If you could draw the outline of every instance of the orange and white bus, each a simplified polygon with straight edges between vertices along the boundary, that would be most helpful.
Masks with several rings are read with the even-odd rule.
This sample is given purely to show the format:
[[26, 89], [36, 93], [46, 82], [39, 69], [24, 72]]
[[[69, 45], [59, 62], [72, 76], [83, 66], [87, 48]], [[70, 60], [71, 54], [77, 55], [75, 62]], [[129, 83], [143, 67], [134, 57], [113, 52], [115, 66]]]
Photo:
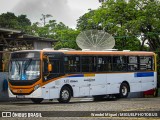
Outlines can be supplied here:
[[9, 75], [8, 79], [9, 85], [9, 97], [25, 98], [29, 98], [35, 103], [39, 103], [45, 99], [57, 99], [60, 103], [65, 103], [69, 102], [71, 97], [82, 97], [93, 96], [96, 100], [96, 98], [103, 97], [107, 95], [115, 95], [124, 98], [128, 96], [129, 92], [137, 92], [144, 91], [156, 88], [157, 84], [157, 80], [156, 57], [155, 53], [151, 52], [142, 52], [120, 51], [67, 51], [45, 50], [32, 50], [28, 51], [19, 51], [11, 53], [9, 68]]

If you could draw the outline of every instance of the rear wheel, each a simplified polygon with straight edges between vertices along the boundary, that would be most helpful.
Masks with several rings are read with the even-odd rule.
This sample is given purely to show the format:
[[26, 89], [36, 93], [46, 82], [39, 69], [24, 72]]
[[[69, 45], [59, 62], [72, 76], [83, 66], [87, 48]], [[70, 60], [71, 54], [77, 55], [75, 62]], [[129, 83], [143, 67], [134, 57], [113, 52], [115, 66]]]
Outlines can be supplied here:
[[31, 98], [31, 101], [34, 103], [38, 104], [42, 102], [43, 100], [43, 98]]
[[71, 97], [71, 90], [67, 87], [65, 86], [61, 89], [60, 94], [60, 98], [57, 100], [61, 103], [68, 103], [70, 101]]
[[127, 97], [129, 93], [129, 87], [126, 83], [122, 83], [120, 87], [120, 92], [119, 97], [122, 98], [127, 98]]

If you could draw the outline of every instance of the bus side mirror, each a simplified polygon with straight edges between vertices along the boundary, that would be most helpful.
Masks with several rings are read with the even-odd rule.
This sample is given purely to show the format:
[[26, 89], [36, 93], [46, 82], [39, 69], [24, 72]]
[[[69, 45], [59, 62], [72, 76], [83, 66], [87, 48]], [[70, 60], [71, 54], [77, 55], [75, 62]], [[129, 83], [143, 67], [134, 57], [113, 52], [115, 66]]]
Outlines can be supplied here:
[[48, 66], [48, 71], [51, 72], [52, 70], [52, 64], [49, 63]]

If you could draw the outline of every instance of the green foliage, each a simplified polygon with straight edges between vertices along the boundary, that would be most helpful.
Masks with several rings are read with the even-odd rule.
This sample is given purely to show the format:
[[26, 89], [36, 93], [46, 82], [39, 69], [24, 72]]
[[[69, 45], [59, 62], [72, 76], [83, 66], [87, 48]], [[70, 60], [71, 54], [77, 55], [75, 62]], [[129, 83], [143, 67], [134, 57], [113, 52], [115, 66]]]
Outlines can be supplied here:
[[19, 29], [25, 31], [27, 31], [31, 25], [31, 23], [29, 19], [28, 19], [26, 15], [19, 15], [18, 17], [14, 15], [16, 14], [9, 12], [5, 13], [4, 13], [0, 15], [0, 27], [9, 28], [15, 29]]
[[57, 39], [59, 39], [59, 42], [55, 45], [55, 49], [66, 48], [79, 49], [76, 43], [76, 37], [78, 36], [79, 32], [79, 31], [71, 29], [63, 29], [65, 30], [61, 29], [63, 30], [57, 30], [56, 33]]
[[38, 24], [34, 23], [32, 26], [34, 29], [34, 35], [41, 36], [39, 37], [44, 37], [51, 38], [55, 40], [59, 40], [58, 41], [55, 45], [54, 47], [55, 49], [66, 48], [79, 49], [75, 41], [77, 36], [79, 33], [79, 31], [77, 30], [72, 29], [67, 26], [61, 22], [59, 23], [58, 23], [54, 20], [50, 20], [49, 23], [44, 26], [41, 26], [41, 28]]
[[[87, 13], [82, 16], [78, 19], [77, 27], [79, 30], [94, 29], [102, 29], [116, 37], [116, 45], [115, 47], [121, 50], [123, 46], [123, 49], [140, 50], [146, 50], [145, 42], [148, 42], [149, 48], [154, 51], [160, 47], [160, 41], [159, 34], [154, 34], [160, 32], [160, 13], [159, 15], [160, 8], [160, 4], [159, 0], [126, 0], [108, 0], [104, 3], [103, 3], [101, 7], [96, 10], [91, 10]], [[139, 38], [142, 38], [140, 44], [139, 39]], [[122, 37], [121, 36], [125, 36], [128, 38]], [[142, 36], [139, 35], [144, 35]]]

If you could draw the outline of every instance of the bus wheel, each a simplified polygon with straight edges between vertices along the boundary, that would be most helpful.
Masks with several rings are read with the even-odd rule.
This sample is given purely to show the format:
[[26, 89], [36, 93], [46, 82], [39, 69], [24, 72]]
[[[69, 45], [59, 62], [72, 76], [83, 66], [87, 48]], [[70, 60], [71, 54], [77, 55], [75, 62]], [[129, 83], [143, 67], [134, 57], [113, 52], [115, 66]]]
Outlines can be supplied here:
[[60, 94], [60, 98], [57, 100], [61, 103], [68, 103], [70, 101], [71, 97], [71, 91], [68, 87], [64, 86], [61, 90]]
[[129, 92], [129, 87], [126, 83], [122, 83], [120, 87], [120, 92], [119, 97], [122, 98], [126, 98], [128, 96]]
[[38, 104], [42, 102], [43, 100], [43, 98], [31, 98], [31, 101], [34, 103]]

